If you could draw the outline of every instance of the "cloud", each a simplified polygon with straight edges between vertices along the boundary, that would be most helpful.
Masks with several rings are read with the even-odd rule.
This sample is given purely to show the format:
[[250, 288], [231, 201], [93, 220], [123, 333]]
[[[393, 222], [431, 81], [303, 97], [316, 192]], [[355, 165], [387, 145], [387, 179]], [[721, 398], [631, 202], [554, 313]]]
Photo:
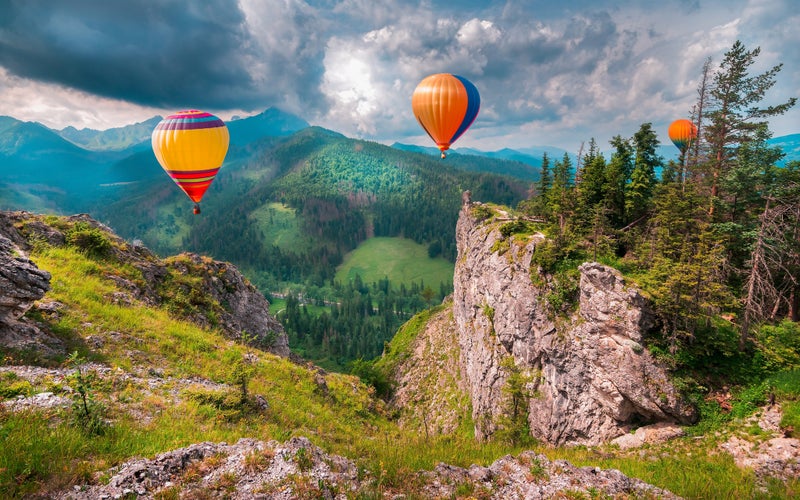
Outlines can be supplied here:
[[67, 3], [32, 0], [7, 4], [0, 23], [0, 64], [18, 76], [62, 85], [101, 96], [119, 99], [142, 105], [176, 107], [200, 102], [207, 106], [221, 108], [252, 101], [257, 97], [247, 63], [253, 59], [252, 38], [245, 28], [243, 14], [233, 0], [218, 0], [183, 2], [142, 0], [121, 2], [73, 1]]
[[[350, 135], [387, 142], [408, 141], [428, 144], [410, 110], [410, 97], [419, 80], [432, 73], [452, 72], [472, 80], [481, 93], [481, 110], [474, 125], [455, 146], [513, 147], [522, 144], [575, 145], [594, 136], [600, 145], [615, 135], [631, 136], [643, 121], [652, 121], [657, 128], [692, 109], [703, 62], [711, 55], [717, 60], [739, 38], [750, 48], [762, 46], [759, 72], [782, 61], [786, 65], [768, 99], [777, 103], [800, 94], [800, 52], [791, 49], [800, 42], [799, 17], [787, 0], [673, 0], [645, 6], [636, 0], [555, 2], [520, 0], [468, 1], [418, 0], [132, 0], [121, 2], [78, 0], [67, 2], [31, 0], [0, 3], [0, 112], [31, 119], [48, 116], [53, 124], [120, 124], [139, 109], [141, 121], [154, 111], [196, 106], [224, 116], [257, 112], [273, 105], [299, 115], [313, 123]], [[797, 112], [781, 118], [785, 130], [796, 132]]]

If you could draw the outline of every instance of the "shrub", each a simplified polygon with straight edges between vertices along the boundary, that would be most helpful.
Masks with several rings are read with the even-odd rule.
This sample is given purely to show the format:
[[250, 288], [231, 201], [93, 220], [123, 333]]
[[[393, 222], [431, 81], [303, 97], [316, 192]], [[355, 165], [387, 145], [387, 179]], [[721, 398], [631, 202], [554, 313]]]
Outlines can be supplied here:
[[531, 231], [531, 229], [527, 222], [523, 220], [516, 220], [503, 224], [499, 229], [501, 234], [505, 239], [514, 234], [529, 232]]
[[788, 320], [784, 321], [776, 325], [765, 325], [761, 326], [755, 336], [765, 363], [767, 370], [773, 372], [782, 369], [800, 369], [800, 324]]
[[105, 232], [84, 222], [78, 222], [69, 230], [65, 234], [66, 243], [77, 248], [88, 256], [96, 258], [102, 258], [108, 256], [112, 245]]
[[471, 209], [471, 215], [479, 221], [483, 221], [489, 219], [494, 215], [494, 211], [488, 207], [484, 205], [480, 204], [481, 205], [474, 205]]
[[374, 388], [377, 395], [387, 400], [391, 393], [391, 385], [386, 375], [380, 370], [376, 369], [374, 363], [370, 361], [366, 361], [360, 358], [351, 362], [350, 369], [350, 373], [358, 377], [365, 384]]
[[33, 388], [28, 381], [20, 378], [13, 372], [7, 372], [0, 375], [0, 400], [5, 399], [12, 399], [19, 395], [28, 396], [33, 393]]

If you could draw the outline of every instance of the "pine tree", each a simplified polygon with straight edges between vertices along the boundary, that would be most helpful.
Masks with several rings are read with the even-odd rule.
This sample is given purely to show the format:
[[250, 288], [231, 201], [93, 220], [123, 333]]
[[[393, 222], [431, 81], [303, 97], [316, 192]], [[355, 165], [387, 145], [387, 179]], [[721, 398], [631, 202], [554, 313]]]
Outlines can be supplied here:
[[712, 202], [709, 212], [714, 213], [714, 205], [720, 195], [720, 182], [738, 156], [738, 147], [753, 140], [758, 131], [768, 124], [763, 119], [783, 114], [797, 102], [795, 97], [782, 104], [763, 108], [759, 106], [766, 93], [775, 83], [776, 76], [782, 68], [782, 64], [777, 65], [759, 75], [749, 76], [749, 70], [760, 53], [760, 47], [749, 52], [738, 39], [731, 49], [726, 53], [718, 71], [714, 74], [710, 89], [710, 108], [707, 115], [710, 122], [705, 131], [705, 139], [708, 143], [711, 156], [709, 160], [710, 174], [710, 194]]
[[578, 213], [581, 220], [581, 225], [585, 226], [591, 224], [592, 217], [591, 215], [597, 205], [605, 203], [605, 188], [606, 162], [604, 157], [598, 153], [594, 137], [590, 142], [589, 151], [583, 161], [583, 169], [580, 183], [577, 187], [578, 196]]
[[633, 169], [634, 152], [629, 140], [617, 135], [610, 142], [615, 150], [606, 168], [604, 191], [610, 219], [616, 227], [622, 227], [626, 222], [625, 206], [626, 186]]
[[566, 223], [568, 217], [571, 213], [574, 204], [573, 195], [574, 189], [572, 181], [573, 170], [571, 160], [566, 152], [561, 161], [555, 161], [553, 171], [553, 184], [548, 197], [548, 204], [549, 212], [557, 220], [559, 231], [559, 235], [563, 235], [565, 231]]
[[656, 182], [655, 169], [663, 164], [663, 159], [656, 153], [659, 143], [656, 133], [652, 130], [652, 123], [644, 123], [633, 137], [635, 156], [634, 165], [627, 191], [625, 202], [625, 210], [629, 220], [636, 221], [647, 213], [650, 207], [653, 190]]
[[549, 158], [546, 152], [542, 155], [542, 162], [540, 170], [540, 178], [537, 184], [537, 191], [539, 196], [546, 197], [552, 186], [552, 178], [550, 168]]

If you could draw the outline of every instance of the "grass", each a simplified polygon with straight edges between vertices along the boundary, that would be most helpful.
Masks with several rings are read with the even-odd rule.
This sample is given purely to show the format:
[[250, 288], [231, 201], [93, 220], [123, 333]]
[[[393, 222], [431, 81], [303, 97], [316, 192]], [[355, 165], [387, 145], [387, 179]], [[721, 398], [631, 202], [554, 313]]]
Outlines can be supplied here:
[[285, 251], [302, 252], [311, 248], [312, 242], [304, 234], [301, 227], [301, 220], [297, 217], [295, 208], [287, 207], [280, 203], [274, 202], [260, 206], [249, 215], [256, 222], [256, 228], [264, 234], [263, 241], [267, 244], [274, 245]]
[[423, 311], [415, 315], [401, 327], [389, 343], [389, 347], [382, 357], [378, 358], [375, 365], [377, 369], [388, 375], [401, 362], [409, 355], [412, 344], [432, 316], [445, 308], [447, 306], [443, 304]]
[[800, 438], [800, 370], [794, 370], [790, 371], [782, 371], [771, 377], [769, 380], [770, 385], [781, 404], [783, 412], [783, 416], [780, 424], [789, 437]]
[[357, 273], [364, 283], [371, 283], [387, 278], [394, 286], [407, 285], [423, 281], [427, 286], [438, 287], [440, 283], [452, 283], [454, 269], [454, 265], [443, 258], [430, 258], [426, 247], [406, 238], [383, 237], [375, 237], [367, 240], [345, 256], [344, 260], [337, 270], [335, 279], [343, 283], [354, 279]]
[[[432, 468], [439, 460], [468, 465], [474, 461], [490, 461], [512, 450], [499, 446], [486, 446], [469, 439], [443, 438], [421, 450], [418, 436], [401, 432], [388, 418], [383, 405], [354, 375], [326, 374], [327, 392], [320, 391], [312, 371], [271, 354], [259, 352], [225, 339], [217, 330], [207, 330], [176, 319], [164, 308], [154, 308], [135, 303], [131, 306], [118, 305], [107, 299], [117, 288], [105, 276], [116, 272], [115, 262], [90, 259], [73, 248], [44, 248], [31, 256], [39, 267], [52, 273], [52, 287], [45, 297], [66, 305], [58, 319], [40, 318], [91, 360], [99, 360], [143, 377], [150, 368], [160, 371], [164, 386], [151, 390], [144, 384], [109, 381], [96, 387], [94, 396], [108, 407], [112, 423], [105, 435], [89, 437], [70, 424], [69, 409], [26, 414], [0, 413], [0, 435], [5, 446], [0, 447], [0, 497], [14, 497], [51, 492], [77, 482], [87, 482], [92, 475], [136, 455], [152, 457], [157, 453], [207, 440], [234, 442], [241, 437], [284, 440], [296, 435], [306, 436], [328, 451], [357, 459], [361, 466], [384, 476], [387, 485], [420, 467]], [[199, 377], [223, 384], [228, 378], [232, 359], [239, 359], [247, 352], [256, 357], [248, 392], [265, 397], [271, 408], [264, 414], [244, 415], [233, 420], [226, 419], [225, 409], [204, 403], [175, 390], [176, 378]], [[6, 376], [2, 384], [10, 396], [31, 391], [12, 376]], [[91, 335], [102, 337], [103, 346], [92, 350], [84, 340]], [[135, 407], [137, 418], [128, 413]]]

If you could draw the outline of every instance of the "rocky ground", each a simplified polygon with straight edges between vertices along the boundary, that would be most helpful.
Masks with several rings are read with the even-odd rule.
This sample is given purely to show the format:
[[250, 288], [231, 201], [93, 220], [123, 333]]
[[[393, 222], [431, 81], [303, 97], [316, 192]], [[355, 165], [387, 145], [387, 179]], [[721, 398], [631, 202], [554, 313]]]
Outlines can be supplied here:
[[[220, 443], [201, 443], [159, 455], [151, 460], [133, 459], [112, 470], [107, 484], [93, 485], [77, 485], [55, 498], [76, 500], [132, 498], [215, 498], [248, 499], [351, 498], [361, 494], [372, 494], [390, 498], [406, 498], [404, 495], [381, 486], [380, 481], [359, 470], [353, 462], [342, 457], [327, 454], [303, 436], [282, 443], [243, 439], [234, 444]], [[550, 461], [545, 456], [526, 451], [517, 457], [505, 456], [488, 467], [472, 466], [467, 469], [440, 464], [432, 471], [418, 473], [414, 481], [417, 494], [423, 498], [452, 498], [456, 496], [511, 499], [555, 498], [559, 495], [600, 495], [614, 497], [657, 498], [672, 499], [675, 495], [624, 475], [617, 470], [604, 470], [593, 467], [576, 467], [563, 460]]]
[[[117, 467], [98, 473], [96, 483], [79, 485], [58, 494], [57, 498], [70, 499], [163, 498], [304, 498], [344, 498], [370, 493], [392, 498], [401, 494], [381, 486], [381, 480], [359, 470], [353, 461], [326, 453], [301, 436], [282, 443], [243, 439], [236, 443], [201, 443], [161, 454], [152, 459], [134, 458]], [[595, 467], [577, 467], [563, 460], [552, 460], [533, 452], [524, 452], [515, 457], [505, 456], [487, 467], [474, 465], [466, 469], [440, 463], [434, 470], [416, 472], [411, 488], [424, 498], [450, 498], [458, 495], [477, 498], [552, 498], [558, 495], [578, 494], [642, 498], [678, 498], [672, 494], [627, 476], [616, 470], [606, 470]], [[753, 469], [759, 479], [778, 478], [786, 480], [800, 476], [800, 440], [784, 437], [778, 424], [781, 417], [780, 406], [762, 407], [741, 429], [757, 426], [760, 432], [733, 432], [718, 448], [719, 452], [732, 454], [738, 466]], [[0, 367], [0, 376], [8, 371], [38, 387], [47, 385], [60, 388], [55, 392], [44, 391], [28, 397], [21, 396], [0, 403], [8, 411], [67, 408], [72, 404], [72, 390], [68, 385], [69, 369], [25, 366]], [[200, 385], [210, 389], [225, 389], [220, 384], [200, 379], [175, 380], [148, 373], [132, 374], [94, 363], [84, 366], [102, 379], [123, 381], [148, 391], [180, 397], [181, 388]], [[622, 452], [644, 446], [655, 446], [681, 433], [680, 428], [658, 425], [644, 428], [615, 443]]]

